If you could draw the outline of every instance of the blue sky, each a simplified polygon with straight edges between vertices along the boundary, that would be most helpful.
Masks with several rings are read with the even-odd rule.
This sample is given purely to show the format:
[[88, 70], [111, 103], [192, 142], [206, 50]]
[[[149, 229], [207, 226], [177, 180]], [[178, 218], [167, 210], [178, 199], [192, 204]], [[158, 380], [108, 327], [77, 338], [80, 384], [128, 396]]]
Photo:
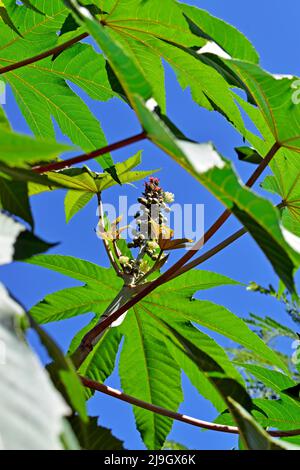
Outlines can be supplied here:
[[[300, 75], [298, 35], [300, 4], [292, 0], [284, 0], [240, 2], [236, 0], [192, 0], [185, 2], [203, 8], [238, 27], [253, 43], [260, 54], [262, 66], [273, 73], [286, 73]], [[69, 225], [65, 224], [62, 192], [56, 192], [49, 195], [42, 195], [33, 199], [33, 207], [36, 223], [36, 232], [46, 240], [60, 243], [53, 252], [75, 256], [106, 266], [107, 262], [100, 242], [93, 233], [97, 222], [95, 202], [90, 203]], [[166, 77], [168, 113], [171, 119], [190, 137], [200, 142], [212, 141], [220, 152], [235, 163], [244, 181], [254, 168], [237, 162], [234, 147], [243, 144], [242, 139], [221, 116], [202, 110], [192, 102], [188, 89], [184, 93], [178, 85], [172, 71], [168, 68]], [[176, 201], [180, 203], [201, 203], [205, 205], [205, 227], [209, 226], [222, 210], [220, 204], [203, 188], [168, 157], [148, 143], [142, 143], [115, 153], [114, 161], [122, 161], [140, 149], [144, 149], [142, 169], [162, 168], [160, 175], [163, 188], [176, 194]], [[244, 238], [205, 264], [204, 269], [216, 271], [246, 283], [253, 280], [263, 285], [277, 282], [269, 263], [249, 237]], [[76, 286], [76, 282], [57, 274], [19, 263], [1, 268], [1, 279], [21, 302], [29, 308], [47, 294], [66, 287]], [[89, 404], [91, 414], [100, 416], [100, 423], [111, 428], [117, 437], [125, 441], [125, 446], [130, 449], [144, 448], [138, 433], [134, 428], [133, 412], [130, 406], [108, 397], [98, 394]], [[277, 302], [249, 292], [240, 287], [229, 288], [225, 287], [202, 293], [200, 297], [224, 304], [239, 316], [244, 317], [250, 312], [282, 318], [283, 310]], [[120, 101], [114, 100], [108, 103], [98, 103], [82, 95], [101, 122], [109, 143], [139, 132], [138, 122], [127, 106]], [[205, 432], [181, 423], [175, 423], [170, 438], [178, 441], [193, 449], [231, 449], [236, 443], [236, 438], [219, 433]], [[186, 377], [182, 377], [185, 399], [179, 411], [207, 420], [215, 419], [216, 414], [210, 403], [201, 398]], [[65, 350], [76, 331], [88, 321], [89, 315], [63, 323], [49, 325], [47, 329]], [[21, 132], [30, 132], [14, 101], [12, 94], [8, 89], [6, 110], [14, 128]], [[119, 195], [127, 194], [130, 201], [135, 202], [142, 184], [138, 183], [138, 189], [131, 187], [116, 187], [106, 191], [104, 199], [115, 204]], [[210, 246], [221, 240], [239, 225], [233, 218], [214, 239]], [[106, 383], [116, 387], [121, 387], [116, 373]]]

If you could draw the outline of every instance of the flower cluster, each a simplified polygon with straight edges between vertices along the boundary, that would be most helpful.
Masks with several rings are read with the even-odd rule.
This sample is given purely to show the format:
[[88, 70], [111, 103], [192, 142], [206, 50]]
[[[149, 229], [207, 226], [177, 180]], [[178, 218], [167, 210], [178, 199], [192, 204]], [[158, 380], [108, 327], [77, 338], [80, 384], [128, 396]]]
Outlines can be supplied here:
[[144, 247], [146, 254], [150, 256], [153, 260], [157, 260], [159, 248], [158, 239], [158, 228], [163, 226], [168, 220], [163, 213], [171, 211], [167, 204], [174, 201], [174, 195], [169, 192], [164, 192], [159, 183], [159, 179], [154, 177], [150, 177], [149, 181], [145, 182], [145, 189], [142, 195], [143, 196], [137, 199], [140, 204], [140, 211], [135, 214], [137, 228], [133, 232], [134, 237], [132, 242], [128, 244], [128, 248], [140, 248]]
[[170, 231], [166, 224], [168, 220], [166, 214], [171, 211], [168, 205], [174, 201], [174, 195], [169, 192], [165, 192], [160, 186], [159, 178], [151, 177], [145, 183], [145, 187], [141, 197], [137, 198], [141, 209], [134, 215], [136, 227], [132, 232], [133, 238], [132, 242], [128, 243], [128, 248], [139, 248], [139, 254], [136, 259], [131, 259], [127, 256], [120, 256], [119, 261], [125, 274], [136, 276], [145, 274], [151, 267], [151, 261], [155, 263], [160, 259], [162, 251], [159, 244], [160, 234], [166, 229]]

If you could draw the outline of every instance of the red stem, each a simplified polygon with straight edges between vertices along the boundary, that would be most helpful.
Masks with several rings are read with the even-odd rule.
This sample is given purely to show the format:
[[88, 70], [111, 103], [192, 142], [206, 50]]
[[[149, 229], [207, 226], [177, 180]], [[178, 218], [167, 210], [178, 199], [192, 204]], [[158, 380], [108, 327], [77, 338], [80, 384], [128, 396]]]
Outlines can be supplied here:
[[133, 136], [109, 145], [100, 149], [95, 150], [89, 153], [86, 153], [63, 161], [50, 163], [45, 165], [33, 167], [32, 170], [37, 173], [45, 173], [51, 171], [60, 170], [73, 165], [88, 161], [97, 157], [113, 151], [117, 150], [134, 143], [138, 142], [147, 138], [147, 135], [145, 131]]
[[[214, 431], [235, 434], [239, 434], [239, 429], [234, 426], [225, 425], [204, 421], [196, 418], [181, 414], [147, 402], [126, 394], [121, 391], [97, 382], [85, 377], [80, 376], [81, 381], [84, 386], [93, 390], [95, 390], [133, 405], [170, 418], [179, 421], [201, 428]], [[287, 437], [300, 435], [300, 429], [295, 430], [279, 431], [268, 431], [268, 434], [274, 437]]]
[[31, 57], [4, 67], [0, 68], [0, 75], [4, 74], [23, 67], [34, 63], [50, 56], [55, 55], [61, 52], [70, 47], [76, 43], [88, 37], [88, 33], [84, 33], [60, 45], [48, 50], [33, 57]]

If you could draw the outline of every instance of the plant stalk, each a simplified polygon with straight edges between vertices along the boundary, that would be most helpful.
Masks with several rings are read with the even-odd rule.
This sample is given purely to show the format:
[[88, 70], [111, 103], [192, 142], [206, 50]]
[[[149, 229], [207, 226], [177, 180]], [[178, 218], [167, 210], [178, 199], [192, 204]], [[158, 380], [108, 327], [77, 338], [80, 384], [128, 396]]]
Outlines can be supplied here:
[[[87, 349], [92, 348], [91, 345], [94, 344], [94, 338], [98, 337], [100, 333], [110, 326], [111, 323], [114, 322], [122, 315], [157, 288], [161, 286], [176, 276], [177, 273], [199, 250], [224, 224], [231, 214], [230, 210], [226, 209], [223, 213], [198, 242], [194, 246], [191, 250], [187, 253], [176, 263], [163, 274], [152, 282], [146, 285], [144, 289], [139, 292], [124, 305], [112, 313], [109, 317], [105, 319], [86, 334], [82, 341], [82, 347]], [[275, 143], [264, 159], [256, 169], [245, 185], [251, 188], [261, 175], [277, 152], [280, 148], [280, 143]]]
[[143, 140], [147, 138], [147, 135], [145, 131], [138, 134], [106, 146], [88, 153], [83, 154], [63, 161], [54, 162], [44, 165], [32, 167], [33, 171], [40, 174], [45, 173], [51, 171], [61, 170], [76, 164], [82, 163], [93, 159], [100, 156], [108, 153], [125, 147], [132, 144]]
[[[147, 402], [126, 394], [119, 390], [115, 389], [94, 381], [86, 377], [80, 376], [81, 381], [84, 386], [91, 389], [105, 394], [133, 405], [170, 418], [179, 421], [201, 428], [209, 430], [233, 434], [239, 434], [239, 430], [238, 427], [209, 422], [185, 415], [161, 407]], [[300, 429], [294, 429], [296, 430], [276, 431], [267, 431], [270, 436], [275, 437], [287, 437], [300, 435]]]
[[[107, 308], [103, 314], [100, 318], [97, 324], [99, 326], [110, 318], [111, 315], [119, 309], [131, 299], [134, 294], [134, 289], [130, 287], [125, 285]], [[76, 369], [80, 367], [88, 355], [104, 334], [105, 330], [104, 328], [99, 334], [95, 336], [89, 344], [86, 344], [83, 339], [78, 347], [70, 357]], [[112, 327], [112, 322], [110, 322], [110, 327]]]

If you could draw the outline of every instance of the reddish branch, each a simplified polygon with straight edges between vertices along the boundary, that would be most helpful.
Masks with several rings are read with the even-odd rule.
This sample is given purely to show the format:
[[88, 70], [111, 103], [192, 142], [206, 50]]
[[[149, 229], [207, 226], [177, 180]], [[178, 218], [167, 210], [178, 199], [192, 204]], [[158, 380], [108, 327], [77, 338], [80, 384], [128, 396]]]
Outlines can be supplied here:
[[185, 265], [179, 270], [176, 273], [172, 278], [172, 279], [179, 276], [188, 271], [198, 266], [214, 256], [233, 243], [243, 236], [243, 235], [247, 233], [247, 229], [244, 228], [239, 230], [205, 253]]
[[[225, 425], [204, 421], [196, 418], [181, 414], [147, 402], [126, 394], [121, 391], [81, 376], [80, 378], [83, 385], [88, 388], [95, 390], [133, 405], [170, 418], [179, 421], [201, 428], [213, 431], [235, 434], [239, 433], [238, 427]], [[295, 430], [279, 431], [268, 431], [269, 435], [276, 437], [287, 437], [300, 435], [300, 429]]]
[[[115, 321], [123, 314], [156, 289], [176, 276], [177, 274], [183, 267], [199, 250], [223, 225], [232, 213], [227, 208], [223, 213], [198, 242], [194, 245], [192, 249], [188, 252], [176, 263], [172, 267], [146, 287], [134, 297], [87, 333], [84, 337], [77, 351], [80, 351], [81, 362], [85, 356], [86, 357], [93, 348], [93, 346], [96, 342], [95, 340]], [[261, 175], [277, 152], [281, 144], [275, 143], [264, 159], [256, 169], [245, 185], [251, 188]], [[75, 364], [78, 366], [81, 364]]]
[[88, 33], [84, 33], [62, 44], [37, 55], [33, 57], [28, 58], [18, 62], [13, 63], [7, 66], [0, 68], [0, 75], [4, 74], [23, 67], [32, 64], [48, 57], [59, 53], [70, 47], [76, 43], [88, 37]]
[[117, 142], [106, 146], [100, 149], [95, 150], [89, 153], [86, 153], [69, 159], [40, 166], [33, 167], [32, 170], [38, 173], [45, 173], [51, 171], [60, 170], [73, 165], [77, 164], [82, 163], [108, 153], [125, 147], [129, 145], [140, 141], [146, 139], [147, 135], [144, 131], [133, 136]]

